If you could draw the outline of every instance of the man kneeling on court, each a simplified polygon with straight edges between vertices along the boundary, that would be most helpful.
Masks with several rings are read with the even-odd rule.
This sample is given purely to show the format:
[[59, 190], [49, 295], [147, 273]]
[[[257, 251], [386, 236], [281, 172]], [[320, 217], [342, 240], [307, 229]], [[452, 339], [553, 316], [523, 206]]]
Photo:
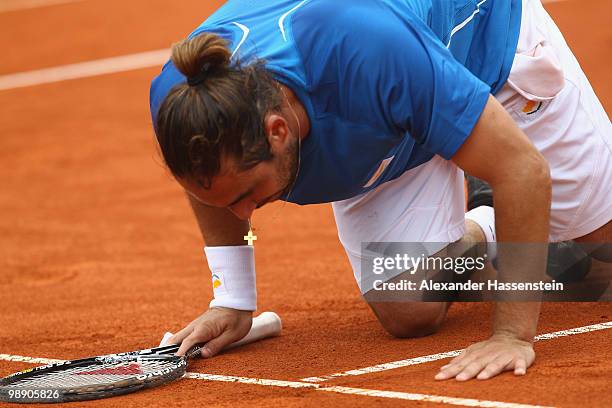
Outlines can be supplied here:
[[[255, 2], [244, 8], [241, 2], [228, 2], [184, 40], [173, 47], [172, 57], [151, 86], [151, 110], [158, 143], [168, 168], [187, 193], [207, 245], [204, 251], [214, 278], [214, 297], [208, 309], [170, 340], [182, 344], [179, 354], [197, 343], [206, 343], [202, 356], [210, 357], [248, 332], [256, 305], [255, 273], [253, 247], [244, 244], [252, 211], [278, 198], [300, 204], [332, 202], [340, 239], [361, 285], [361, 242], [488, 242], [542, 243], [570, 240], [610, 240], [612, 211], [612, 131], [610, 122], [566, 43], [538, 0], [454, 1], [363, 1], [351, 3], [309, 0], [300, 2]], [[486, 379], [508, 369], [521, 376], [535, 359], [532, 343], [536, 331], [540, 303], [496, 303], [491, 337], [468, 348], [465, 353], [440, 370], [436, 379]], [[411, 301], [384, 302], [368, 301], [383, 327], [397, 338], [433, 334], [446, 316], [448, 301]], [[496, 207], [478, 207], [464, 215], [463, 170], [491, 184]], [[498, 269], [539, 276], [546, 269], [546, 251], [534, 251], [517, 258], [498, 254]]]

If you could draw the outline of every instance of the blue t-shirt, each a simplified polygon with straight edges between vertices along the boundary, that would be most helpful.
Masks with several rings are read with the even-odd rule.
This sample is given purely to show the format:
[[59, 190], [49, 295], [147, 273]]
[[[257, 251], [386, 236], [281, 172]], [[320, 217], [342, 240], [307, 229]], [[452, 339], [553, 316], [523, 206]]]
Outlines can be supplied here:
[[[508, 79], [520, 31], [521, 0], [357, 0], [345, 1], [312, 0], [294, 1], [284, 0], [270, 1], [230, 0], [198, 27], [190, 36], [205, 32], [214, 32], [229, 41], [233, 56], [247, 62], [256, 58], [265, 60], [267, 68], [274, 78], [294, 91], [306, 109], [310, 122], [310, 132], [302, 142], [299, 175], [287, 200], [300, 204], [338, 201], [364, 193], [439, 155], [449, 160], [470, 134], [484, 108], [490, 93], [496, 93]], [[159, 106], [172, 87], [186, 80], [169, 61], [151, 85], [151, 111], [154, 124]]]

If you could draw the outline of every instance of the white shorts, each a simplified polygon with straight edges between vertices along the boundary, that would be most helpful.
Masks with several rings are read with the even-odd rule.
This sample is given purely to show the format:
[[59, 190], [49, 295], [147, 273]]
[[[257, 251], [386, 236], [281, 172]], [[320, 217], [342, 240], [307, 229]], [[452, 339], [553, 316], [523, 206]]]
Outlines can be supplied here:
[[[598, 229], [612, 219], [612, 124], [559, 30], [538, 0], [523, 0], [523, 12], [520, 36], [515, 59], [508, 82], [496, 97], [538, 149], [549, 162], [553, 186], [552, 191], [550, 241], [555, 242], [577, 238]], [[362, 195], [332, 204], [340, 240], [346, 251], [357, 281], [361, 288], [361, 242], [455, 242], [464, 234], [464, 191], [463, 172], [452, 163], [437, 156], [430, 161], [408, 171], [400, 177]]]

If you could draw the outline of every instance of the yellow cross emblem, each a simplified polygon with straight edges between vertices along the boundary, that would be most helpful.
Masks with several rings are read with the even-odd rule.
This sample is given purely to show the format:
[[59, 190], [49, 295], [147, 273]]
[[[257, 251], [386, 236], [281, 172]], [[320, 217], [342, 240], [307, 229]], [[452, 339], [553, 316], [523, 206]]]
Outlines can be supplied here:
[[253, 241], [257, 240], [257, 236], [253, 235], [253, 233], [251, 229], [250, 229], [248, 233], [248, 235], [246, 235], [243, 237], [245, 241], [248, 241], [248, 245], [253, 246]]

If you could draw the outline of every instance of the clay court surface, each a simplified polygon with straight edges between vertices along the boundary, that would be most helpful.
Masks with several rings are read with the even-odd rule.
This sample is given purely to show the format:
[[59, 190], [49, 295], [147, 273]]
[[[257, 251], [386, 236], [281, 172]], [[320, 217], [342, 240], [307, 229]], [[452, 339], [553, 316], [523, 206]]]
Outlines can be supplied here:
[[[204, 311], [211, 295], [209, 274], [202, 252], [202, 240], [183, 193], [164, 168], [156, 149], [148, 111], [148, 89], [166, 54], [142, 52], [162, 50], [186, 35], [219, 5], [220, 1], [107, 0], [45, 1], [0, 1], [0, 49], [0, 154], [2, 169], [0, 204], [0, 377], [33, 366], [27, 358], [68, 359], [155, 346], [165, 331], [175, 331]], [[553, 406], [612, 406], [612, 303], [544, 304], [538, 333], [562, 332], [536, 342], [537, 361], [524, 378], [506, 374], [485, 382], [436, 382], [432, 378], [448, 357], [417, 358], [461, 349], [488, 336], [491, 304], [455, 304], [439, 334], [414, 340], [397, 340], [385, 333], [361, 299], [346, 257], [337, 239], [330, 205], [306, 206], [270, 204], [254, 216], [260, 311], [273, 310], [283, 318], [283, 336], [240, 348], [208, 360], [198, 360], [189, 367], [190, 377], [163, 387], [126, 396], [82, 404], [88, 406], [155, 407], [180, 406], [432, 406], [449, 405], [503, 407], [508, 403]], [[545, 5], [560, 26], [608, 112], [612, 112], [612, 29], [610, 23], [612, 4], [609, 0], [567, 0]], [[59, 67], [53, 75], [83, 76], [44, 84], [33, 70]], [[100, 75], [81, 66], [65, 65], [93, 61], [106, 73]], [[394, 365], [348, 373], [344, 372], [407, 359]], [[121, 56], [128, 59], [99, 60]], [[583, 327], [580, 332], [564, 330]]]

